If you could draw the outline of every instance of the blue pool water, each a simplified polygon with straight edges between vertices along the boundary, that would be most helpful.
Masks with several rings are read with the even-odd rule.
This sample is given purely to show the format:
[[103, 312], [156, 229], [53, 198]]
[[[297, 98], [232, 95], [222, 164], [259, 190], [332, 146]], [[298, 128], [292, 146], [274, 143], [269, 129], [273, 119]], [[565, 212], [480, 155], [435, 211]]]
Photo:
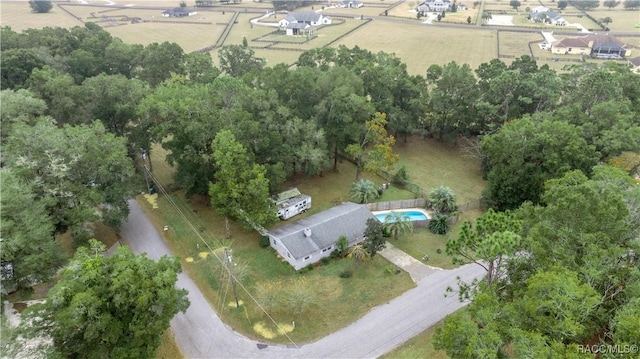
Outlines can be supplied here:
[[[414, 221], [423, 220], [427, 220], [428, 218], [426, 214], [422, 212], [418, 211], [406, 211], [399, 210], [393, 212], [400, 212], [404, 214], [409, 217], [409, 220]], [[375, 216], [380, 222], [384, 222], [386, 218], [391, 212], [387, 212], [383, 213], [375, 214]]]

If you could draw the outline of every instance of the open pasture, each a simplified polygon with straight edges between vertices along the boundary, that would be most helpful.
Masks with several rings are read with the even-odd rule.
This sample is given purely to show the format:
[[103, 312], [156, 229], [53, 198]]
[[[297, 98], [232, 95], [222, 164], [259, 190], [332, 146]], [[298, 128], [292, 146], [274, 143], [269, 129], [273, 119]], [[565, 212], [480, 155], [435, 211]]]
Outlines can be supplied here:
[[76, 26], [83, 26], [83, 23], [73, 17], [55, 5], [49, 13], [41, 14], [32, 12], [26, 1], [2, 1], [0, 4], [0, 21], [3, 26], [9, 26], [15, 31], [21, 31], [30, 28], [59, 27], [70, 28]]
[[374, 21], [362, 27], [338, 41], [333, 46], [344, 45], [348, 47], [358, 46], [374, 52], [383, 51], [390, 53], [394, 53], [406, 63], [410, 73], [424, 75], [431, 64], [445, 64], [455, 60], [459, 64], [468, 63], [474, 70], [482, 63], [487, 62], [496, 57], [496, 31], [479, 30], [475, 28], [463, 29], [438, 27], [417, 23], [408, 24], [382, 21]]
[[163, 23], [141, 23], [139, 24], [111, 27], [106, 27], [105, 30], [127, 43], [147, 45], [155, 42], [160, 43], [166, 41], [177, 42], [183, 49], [186, 53], [214, 44], [224, 29], [222, 25], [195, 25]]
[[[503, 31], [499, 31], [499, 51], [501, 55], [512, 55], [518, 57], [525, 55], [531, 55], [529, 48], [528, 43], [532, 41], [544, 42], [544, 39], [539, 32], [533, 32], [527, 33]], [[537, 44], [533, 44], [536, 48], [538, 48]]]
[[628, 32], [638, 32], [638, 30], [635, 26], [640, 24], [640, 15], [637, 9], [635, 10], [625, 10], [621, 4], [617, 7], [610, 10], [607, 8], [602, 6], [596, 9], [588, 11], [588, 14], [597, 19], [601, 19], [607, 17], [611, 18], [612, 22], [607, 25], [611, 31]]

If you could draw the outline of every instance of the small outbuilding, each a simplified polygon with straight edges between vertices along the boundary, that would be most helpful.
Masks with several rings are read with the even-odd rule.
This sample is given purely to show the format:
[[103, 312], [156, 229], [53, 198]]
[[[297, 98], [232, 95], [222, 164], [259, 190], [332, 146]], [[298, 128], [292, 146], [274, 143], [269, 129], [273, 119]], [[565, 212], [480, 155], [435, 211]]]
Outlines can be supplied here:
[[335, 248], [339, 237], [343, 235], [348, 239], [350, 247], [364, 240], [367, 219], [375, 218], [368, 208], [364, 205], [347, 202], [330, 209], [299, 220], [291, 224], [267, 232], [272, 247], [291, 265], [297, 270], [301, 269], [322, 259], [329, 256]]

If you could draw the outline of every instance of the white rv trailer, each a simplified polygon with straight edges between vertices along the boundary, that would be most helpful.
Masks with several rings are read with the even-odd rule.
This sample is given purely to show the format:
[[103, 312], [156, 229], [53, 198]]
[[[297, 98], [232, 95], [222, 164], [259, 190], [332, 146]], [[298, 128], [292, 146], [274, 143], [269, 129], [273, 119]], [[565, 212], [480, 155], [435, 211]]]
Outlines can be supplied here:
[[311, 197], [302, 193], [296, 188], [280, 193], [275, 201], [278, 210], [277, 214], [280, 219], [285, 220], [304, 212], [311, 208]]

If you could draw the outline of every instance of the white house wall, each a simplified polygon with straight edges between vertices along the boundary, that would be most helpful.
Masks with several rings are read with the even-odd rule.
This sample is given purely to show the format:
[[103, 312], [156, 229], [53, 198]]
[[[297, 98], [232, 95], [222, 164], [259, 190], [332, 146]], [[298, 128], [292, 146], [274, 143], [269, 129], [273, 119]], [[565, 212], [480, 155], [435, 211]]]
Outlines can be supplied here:
[[[333, 251], [337, 248], [336, 243], [332, 244], [331, 246], [315, 252], [305, 257], [298, 259], [294, 258], [282, 244], [279, 240], [269, 235], [270, 242], [270, 246], [276, 250], [295, 270], [299, 270], [311, 264], [313, 264], [321, 260], [322, 258], [329, 257]], [[349, 247], [364, 241], [364, 236], [363, 236], [349, 242]]]

